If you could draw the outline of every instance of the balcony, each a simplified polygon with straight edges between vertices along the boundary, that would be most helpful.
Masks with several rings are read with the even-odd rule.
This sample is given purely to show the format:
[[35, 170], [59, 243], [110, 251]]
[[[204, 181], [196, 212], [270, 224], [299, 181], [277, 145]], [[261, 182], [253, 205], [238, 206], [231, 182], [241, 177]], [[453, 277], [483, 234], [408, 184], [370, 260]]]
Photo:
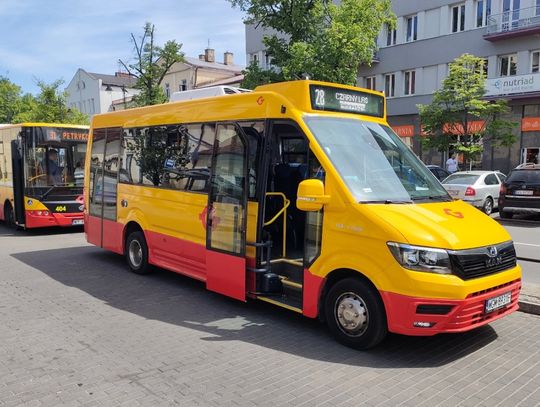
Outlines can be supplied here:
[[505, 12], [500, 14], [496, 14], [488, 17], [486, 32], [483, 38], [488, 41], [496, 41], [503, 40], [514, 37], [540, 33], [540, 6], [534, 6]]
[[505, 12], [500, 14], [494, 15], [488, 17], [486, 32], [483, 37], [485, 40], [492, 41], [502, 40], [514, 37], [523, 36], [540, 33], [540, 5], [534, 7], [524, 8]]

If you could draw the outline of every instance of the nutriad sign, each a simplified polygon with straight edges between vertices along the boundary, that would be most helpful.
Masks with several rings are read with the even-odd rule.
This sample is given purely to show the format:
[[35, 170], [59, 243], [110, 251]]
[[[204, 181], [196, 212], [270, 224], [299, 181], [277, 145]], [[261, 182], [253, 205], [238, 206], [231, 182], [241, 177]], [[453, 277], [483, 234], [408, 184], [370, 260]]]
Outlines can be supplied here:
[[533, 73], [535, 74], [519, 75], [495, 78], [486, 80], [486, 96], [492, 96], [512, 94], [533, 92], [540, 91], [540, 73]]

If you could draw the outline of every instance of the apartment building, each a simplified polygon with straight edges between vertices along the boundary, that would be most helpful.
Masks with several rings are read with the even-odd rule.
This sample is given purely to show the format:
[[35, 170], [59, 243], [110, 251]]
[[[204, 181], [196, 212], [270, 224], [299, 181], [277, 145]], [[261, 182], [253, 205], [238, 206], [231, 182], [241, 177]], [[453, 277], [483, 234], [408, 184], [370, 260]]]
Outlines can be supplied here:
[[[359, 68], [358, 85], [385, 92], [388, 98], [388, 112], [390, 124], [426, 163], [441, 164], [445, 162], [448, 154], [422, 150], [420, 128], [417, 105], [430, 103], [435, 90], [439, 89], [448, 72], [448, 64], [464, 52], [485, 58], [487, 65], [486, 99], [506, 98], [509, 102], [511, 113], [508, 119], [518, 123], [515, 131], [518, 141], [510, 148], [497, 148], [486, 143], [482, 160], [475, 164], [478, 168], [495, 169], [506, 171], [540, 153], [540, 0], [471, 0], [459, 1], [437, 0], [392, 0], [392, 8], [397, 17], [397, 27], [392, 30], [382, 27], [378, 40], [379, 49], [371, 67]], [[246, 25], [246, 50], [248, 63], [255, 60], [264, 68], [268, 62], [262, 43], [263, 31]]]
[[449, 63], [465, 52], [484, 58], [487, 64], [486, 99], [506, 98], [512, 110], [508, 119], [519, 124], [515, 131], [518, 141], [510, 148], [497, 148], [486, 143], [481, 162], [476, 163], [478, 168], [508, 170], [540, 154], [540, 0], [468, 0], [459, 2], [439, 0], [398, 0], [391, 3], [397, 18], [397, 27], [393, 31], [384, 26], [378, 38], [378, 62], [374, 62], [371, 67], [362, 67], [359, 71], [358, 85], [386, 92], [388, 99], [389, 121], [394, 129], [427, 163], [440, 164], [446, 161], [448, 152], [440, 153], [422, 151], [420, 140], [421, 136], [417, 105], [430, 103], [434, 91], [440, 88], [443, 80], [447, 76]]

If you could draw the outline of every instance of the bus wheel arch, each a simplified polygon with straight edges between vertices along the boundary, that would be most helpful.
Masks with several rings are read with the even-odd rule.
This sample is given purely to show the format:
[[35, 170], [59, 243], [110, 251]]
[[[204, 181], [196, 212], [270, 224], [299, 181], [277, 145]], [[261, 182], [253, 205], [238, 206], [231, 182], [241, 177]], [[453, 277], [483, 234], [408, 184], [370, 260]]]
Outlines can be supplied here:
[[143, 229], [142, 229], [138, 223], [134, 222], [130, 222], [125, 226], [124, 241], [124, 252], [128, 265], [132, 272], [143, 275], [151, 273], [153, 269], [149, 262], [149, 254], [148, 247]]
[[384, 339], [388, 331], [388, 326], [386, 312], [383, 300], [374, 284], [369, 279], [359, 272], [351, 269], [341, 269], [333, 272], [329, 275], [321, 294], [319, 312], [334, 337], [344, 345], [358, 349], [368, 349], [375, 346]]

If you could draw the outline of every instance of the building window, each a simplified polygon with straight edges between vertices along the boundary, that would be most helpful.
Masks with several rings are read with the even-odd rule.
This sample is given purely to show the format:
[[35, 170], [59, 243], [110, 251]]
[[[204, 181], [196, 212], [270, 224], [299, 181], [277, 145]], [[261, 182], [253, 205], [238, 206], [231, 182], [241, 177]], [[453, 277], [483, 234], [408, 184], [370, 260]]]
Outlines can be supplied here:
[[374, 90], [376, 89], [376, 77], [374, 76], [370, 76], [372, 77], [366, 77], [365, 82], [365, 86], [367, 89]]
[[406, 42], [416, 41], [418, 37], [417, 38], [418, 26], [418, 17], [419, 16], [416, 15], [409, 17], [406, 18], [406, 25], [407, 29], [406, 34]]
[[165, 86], [165, 94], [167, 98], [170, 98], [170, 87], [169, 83], [166, 83]]
[[465, 27], [465, 4], [458, 4], [460, 5], [453, 6], [452, 8], [451, 17], [452, 15], [452, 20], [451, 24], [452, 30], [453, 33], [458, 32], [464, 31]]
[[509, 55], [499, 56], [499, 76], [511, 76], [516, 75], [517, 71], [517, 54], [513, 54]]
[[391, 28], [387, 23], [386, 25], [386, 45], [388, 46], [395, 45], [396, 43], [397, 33], [396, 29], [391, 29]]
[[487, 79], [488, 71], [488, 62], [489, 62], [488, 58], [484, 58], [483, 61], [482, 70], [483, 74]]
[[395, 95], [395, 74], [388, 74], [386, 75], [385, 76], [385, 95], [388, 97], [394, 97]]
[[415, 94], [415, 71], [413, 70], [411, 71], [406, 71], [404, 74], [404, 85], [405, 83], [404, 94], [407, 95], [411, 95]]
[[186, 79], [182, 79], [180, 84], [179, 85], [179, 91], [183, 91], [187, 90], [187, 81]]
[[487, 25], [489, 18], [491, 14], [491, 0], [477, 0], [476, 5], [476, 27], [482, 27]]
[[536, 51], [532, 52], [532, 60], [531, 71], [532, 73], [536, 73], [540, 72], [540, 51]]
[[251, 63], [253, 63], [258, 64], [259, 58], [258, 59], [258, 54], [256, 53], [252, 54], [251, 55]]

